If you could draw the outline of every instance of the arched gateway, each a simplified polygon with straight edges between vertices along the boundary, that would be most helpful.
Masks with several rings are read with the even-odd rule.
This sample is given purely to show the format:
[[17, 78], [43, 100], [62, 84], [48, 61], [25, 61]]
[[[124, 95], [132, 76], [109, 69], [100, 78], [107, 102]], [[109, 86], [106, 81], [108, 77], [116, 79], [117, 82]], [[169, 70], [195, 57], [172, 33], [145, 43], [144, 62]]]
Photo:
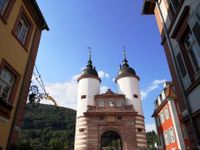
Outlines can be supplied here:
[[100, 150], [123, 150], [122, 145], [122, 140], [119, 134], [113, 131], [108, 131], [104, 133], [101, 137], [100, 146]]
[[77, 112], [76, 125], [75, 146], [75, 150], [134, 150], [143, 149], [147, 148], [146, 137], [144, 122], [139, 85], [139, 81], [140, 79], [133, 68], [130, 67], [126, 58], [125, 51], [124, 54], [124, 59], [121, 66], [115, 81], [119, 89], [120, 93], [115, 93], [108, 89], [108, 91], [104, 93], [100, 94], [101, 80], [95, 67], [93, 66], [90, 53], [89, 57], [88, 64], [81, 74], [77, 81], [78, 81], [78, 93]]

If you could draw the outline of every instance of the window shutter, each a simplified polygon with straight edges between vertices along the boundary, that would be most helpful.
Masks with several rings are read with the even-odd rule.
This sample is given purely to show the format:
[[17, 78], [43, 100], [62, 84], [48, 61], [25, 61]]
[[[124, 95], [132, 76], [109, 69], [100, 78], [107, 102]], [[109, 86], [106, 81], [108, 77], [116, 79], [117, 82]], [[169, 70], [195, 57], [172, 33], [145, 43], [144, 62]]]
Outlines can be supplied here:
[[186, 69], [186, 68], [183, 57], [182, 56], [180, 49], [178, 44], [177, 43], [174, 49], [174, 52], [176, 60], [178, 67], [178, 71], [180, 72], [183, 84], [185, 89], [186, 89], [191, 85], [191, 81], [188, 73]]

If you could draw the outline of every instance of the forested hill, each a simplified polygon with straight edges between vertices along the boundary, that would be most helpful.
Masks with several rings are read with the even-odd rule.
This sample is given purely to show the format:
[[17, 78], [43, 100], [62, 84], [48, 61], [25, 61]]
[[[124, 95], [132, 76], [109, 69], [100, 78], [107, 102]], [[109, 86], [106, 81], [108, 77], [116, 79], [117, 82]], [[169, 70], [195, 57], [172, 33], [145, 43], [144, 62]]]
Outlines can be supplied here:
[[25, 149], [32, 150], [69, 150], [73, 149], [74, 144], [75, 122], [76, 111], [68, 108], [58, 107], [50, 105], [39, 104], [39, 106], [37, 106], [27, 105], [25, 112], [23, 127], [22, 128], [19, 137], [19, 139], [15, 148], [22, 150]]

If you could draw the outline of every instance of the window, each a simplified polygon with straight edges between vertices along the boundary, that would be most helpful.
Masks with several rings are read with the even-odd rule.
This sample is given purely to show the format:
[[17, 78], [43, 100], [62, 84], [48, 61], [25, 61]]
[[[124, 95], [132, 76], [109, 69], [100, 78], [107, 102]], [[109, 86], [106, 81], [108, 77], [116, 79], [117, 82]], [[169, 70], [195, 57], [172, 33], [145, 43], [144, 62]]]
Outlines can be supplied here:
[[161, 124], [164, 123], [164, 119], [163, 112], [160, 113], [160, 118]]
[[174, 15], [175, 17], [175, 14], [178, 8], [179, 4], [179, 0], [168, 0], [169, 8], [170, 12], [173, 18]]
[[162, 101], [164, 101], [166, 97], [165, 95], [165, 91], [163, 89], [161, 93]]
[[23, 7], [22, 7], [19, 14], [13, 29], [13, 33], [14, 35], [20, 43], [23, 46], [27, 49], [31, 34], [32, 33], [33, 25], [31, 21], [25, 11]]
[[109, 101], [109, 106], [112, 107], [114, 106], [114, 102], [113, 101]]
[[197, 76], [200, 72], [200, 21], [197, 15], [196, 11], [193, 11], [189, 19], [188, 18], [189, 31], [188, 29], [187, 34], [184, 38], [183, 41], [185, 48], [187, 51], [191, 61], [193, 68], [195, 72], [195, 75], [194, 77], [199, 77]]
[[123, 101], [119, 99], [117, 99], [116, 102], [116, 106], [122, 106], [123, 105]]
[[168, 139], [167, 132], [165, 130], [164, 135], [165, 144], [168, 145]]
[[184, 61], [182, 56], [181, 49], [183, 50], [183, 48], [180, 49], [179, 45], [177, 44], [179, 43], [175, 44], [174, 50], [174, 54], [176, 59], [176, 61], [178, 68], [177, 68], [180, 73], [180, 74], [182, 78], [181, 78], [185, 89], [187, 89], [191, 84], [191, 80], [189, 76], [189, 74], [186, 69], [186, 65]]
[[86, 97], [86, 95], [81, 95], [81, 99], [85, 99]]
[[8, 1], [10, 0], [0, 0], [0, 14], [3, 15], [3, 13], [4, 13], [6, 8], [8, 4]]
[[138, 132], [142, 132], [142, 128], [137, 128]]
[[104, 116], [100, 116], [99, 118], [100, 120], [104, 120], [106, 118]]
[[98, 106], [99, 106], [103, 107], [104, 105], [104, 100], [100, 99], [99, 101], [98, 99]]
[[164, 109], [165, 115], [166, 120], [169, 119], [169, 112], [167, 107]]
[[15, 32], [15, 34], [21, 43], [24, 44], [27, 36], [28, 34], [28, 33], [30, 26], [27, 20], [23, 14], [18, 21], [17, 24]]
[[122, 117], [120, 116], [117, 117], [118, 120], [122, 120]]
[[1, 63], [0, 64], [0, 114], [4, 117], [6, 118], [10, 118], [10, 114], [12, 110], [12, 105], [14, 101], [15, 99], [16, 101], [15, 93], [16, 95], [16, 89], [17, 89], [20, 77], [19, 73], [16, 71], [15, 70], [12, 66], [8, 64], [6, 60], [2, 59]]
[[4, 69], [1, 70], [0, 75], [0, 98], [4, 101], [8, 102], [9, 104], [9, 100], [13, 86], [15, 81], [15, 77], [14, 76], [11, 72], [4, 68]]
[[157, 99], [158, 99], [158, 105], [162, 104], [161, 103], [161, 101], [160, 94]]
[[180, 71], [182, 77], [185, 77], [187, 73], [184, 65], [183, 60], [181, 56], [181, 55], [180, 51], [176, 57], [177, 61]]
[[169, 143], [174, 143], [175, 142], [175, 138], [173, 128], [172, 128], [168, 129], [168, 130], [164, 132], [165, 140], [166, 145], [171, 144]]
[[187, 130], [184, 124], [182, 124], [183, 135], [185, 139], [188, 139], [188, 135]]
[[160, 142], [162, 149], [164, 146], [164, 138], [162, 132], [160, 135], [160, 141], [161, 143]]
[[159, 128], [160, 124], [160, 120], [158, 116], [156, 118], [157, 125]]
[[138, 98], [138, 95], [136, 94], [133, 95], [134, 98]]
[[173, 143], [175, 142], [175, 138], [173, 128], [170, 128], [168, 132], [169, 132], [170, 138], [170, 142]]
[[[187, 51], [191, 61], [194, 69], [196, 72], [200, 71], [200, 52], [198, 48], [199, 48], [196, 44], [195, 46], [195, 41], [196, 43], [195, 39], [190, 31], [189, 31], [185, 38], [184, 39], [184, 45]], [[198, 38], [200, 38], [199, 34], [198, 36], [197, 34]], [[199, 32], [197, 31], [196, 31], [197, 33]], [[198, 29], [193, 29], [196, 30]], [[200, 35], [200, 32], [199, 33]]]
[[84, 132], [86, 130], [84, 128], [80, 128], [79, 131], [80, 132]]

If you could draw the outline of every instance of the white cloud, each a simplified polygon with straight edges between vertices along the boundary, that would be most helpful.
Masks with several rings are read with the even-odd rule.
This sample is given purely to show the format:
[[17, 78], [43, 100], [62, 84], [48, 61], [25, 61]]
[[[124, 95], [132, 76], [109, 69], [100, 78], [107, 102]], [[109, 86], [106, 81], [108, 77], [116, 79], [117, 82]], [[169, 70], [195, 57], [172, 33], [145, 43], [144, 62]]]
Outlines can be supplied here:
[[112, 81], [115, 82], [115, 78], [112, 78]]
[[72, 81], [77, 81], [77, 79], [82, 75], [80, 74], [76, 74], [78, 75], [73, 75], [72, 77]]
[[100, 88], [100, 92], [101, 94], [106, 92], [108, 89], [108, 87], [106, 86], [101, 86]]
[[141, 90], [141, 95], [142, 99], [145, 99], [149, 94], [151, 92], [157, 89], [157, 87], [158, 89], [160, 85], [166, 82], [166, 79], [158, 80], [159, 79], [155, 80], [150, 84], [152, 85], [150, 85], [144, 89]]
[[[77, 97], [78, 88], [78, 84], [77, 83], [73, 81], [68, 81], [70, 82], [58, 83], [50, 83], [46, 84], [46, 90], [49, 95], [53, 97], [58, 105], [59, 106], [61, 106], [76, 109]], [[47, 100], [44, 100], [40, 102], [42, 103], [49, 104], [53, 104], [52, 102]]]
[[97, 72], [99, 73], [98, 74], [100, 78], [109, 78], [109, 74], [101, 70]]
[[[81, 74], [76, 74], [78, 75], [73, 75], [70, 81], [63, 82], [47, 83], [45, 84], [45, 88], [48, 94], [53, 97], [58, 105], [59, 106], [66, 107], [74, 109], [76, 109], [77, 103], [78, 86], [77, 79], [80, 75]], [[32, 79], [33, 85], [37, 85], [39, 88], [40, 92], [44, 93], [43, 92], [42, 89], [41, 89], [39, 84], [38, 84], [36, 79], [33, 75]], [[108, 89], [108, 87], [106, 86], [101, 86], [100, 89], [100, 93], [105, 93]], [[44, 98], [41, 102], [41, 103], [46, 104], [54, 104], [53, 102], [45, 99]], [[101, 76], [103, 73], [103, 77], [107, 77], [108, 79], [109, 75], [108, 74], [102, 71], [101, 72]]]
[[147, 123], [149, 124], [145, 124], [146, 133], [147, 132], [149, 132], [153, 130], [156, 132], [157, 132], [156, 128], [155, 123]]
[[160, 80], [155, 80], [154, 79], [153, 84], [162, 84], [167, 81], [165, 80], [167, 79], [164, 79]]

